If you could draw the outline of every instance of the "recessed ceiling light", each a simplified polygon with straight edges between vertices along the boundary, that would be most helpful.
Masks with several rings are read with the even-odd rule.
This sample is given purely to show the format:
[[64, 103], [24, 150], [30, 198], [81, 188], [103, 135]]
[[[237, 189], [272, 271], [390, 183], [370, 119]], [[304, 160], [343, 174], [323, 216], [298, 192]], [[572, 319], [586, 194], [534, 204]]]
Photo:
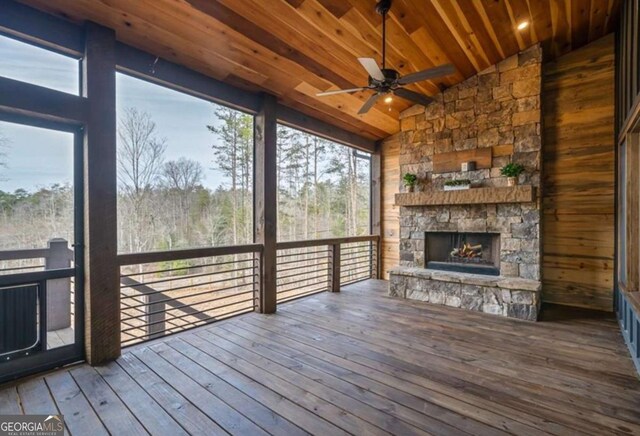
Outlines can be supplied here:
[[391, 95], [387, 96], [384, 100], [384, 102], [388, 104], [392, 103], [393, 99]]
[[527, 21], [522, 21], [517, 25], [517, 29], [519, 30], [523, 30], [527, 28], [529, 26], [529, 22]]

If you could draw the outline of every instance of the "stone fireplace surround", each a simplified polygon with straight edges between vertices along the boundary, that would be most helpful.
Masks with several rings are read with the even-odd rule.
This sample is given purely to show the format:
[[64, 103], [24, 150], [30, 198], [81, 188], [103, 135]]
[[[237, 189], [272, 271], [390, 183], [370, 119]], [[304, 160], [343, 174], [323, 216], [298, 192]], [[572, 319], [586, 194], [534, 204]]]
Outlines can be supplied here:
[[[400, 207], [400, 266], [390, 271], [389, 295], [526, 320], [537, 320], [540, 304], [541, 277], [540, 264], [540, 195], [534, 201], [496, 204], [449, 204]], [[534, 46], [443, 92], [426, 109], [410, 108], [401, 115], [400, 173], [415, 172], [423, 182], [421, 191], [442, 190], [444, 180], [470, 178], [478, 186], [499, 188], [506, 186], [506, 179], [500, 176], [500, 167], [511, 161], [523, 164], [526, 172], [519, 177], [519, 183], [540, 189], [541, 147], [541, 51], [539, 46]], [[499, 260], [500, 276], [493, 276], [426, 269], [425, 262], [425, 232], [465, 232], [498, 234], [500, 241]], [[490, 146], [493, 150], [491, 168], [468, 172], [433, 173], [433, 155]]]

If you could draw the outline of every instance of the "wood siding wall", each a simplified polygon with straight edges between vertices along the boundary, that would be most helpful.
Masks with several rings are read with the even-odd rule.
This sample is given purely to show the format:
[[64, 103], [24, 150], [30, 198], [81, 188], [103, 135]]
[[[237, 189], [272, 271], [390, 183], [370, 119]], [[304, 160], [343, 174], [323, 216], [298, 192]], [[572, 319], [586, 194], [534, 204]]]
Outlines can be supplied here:
[[399, 234], [400, 230], [399, 219], [399, 207], [394, 205], [394, 199], [395, 193], [399, 192], [400, 178], [400, 164], [399, 160], [400, 152], [400, 134], [396, 134], [384, 140], [381, 146], [381, 194], [382, 198], [381, 211], [382, 218], [381, 225], [381, 260], [382, 264], [381, 271], [383, 279], [388, 280], [389, 276], [388, 271], [399, 264]]
[[614, 36], [610, 35], [545, 65], [543, 83], [543, 177], [543, 299], [548, 302], [611, 311], [613, 294], [615, 174], [614, 119]]

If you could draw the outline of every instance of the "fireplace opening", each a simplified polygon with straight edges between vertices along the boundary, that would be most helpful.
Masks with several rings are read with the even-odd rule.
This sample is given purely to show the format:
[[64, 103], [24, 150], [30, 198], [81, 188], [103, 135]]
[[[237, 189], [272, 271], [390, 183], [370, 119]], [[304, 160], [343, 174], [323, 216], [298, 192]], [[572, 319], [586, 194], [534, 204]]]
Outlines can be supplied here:
[[500, 272], [500, 234], [489, 233], [443, 232], [425, 232], [425, 268], [440, 270], [499, 276]]

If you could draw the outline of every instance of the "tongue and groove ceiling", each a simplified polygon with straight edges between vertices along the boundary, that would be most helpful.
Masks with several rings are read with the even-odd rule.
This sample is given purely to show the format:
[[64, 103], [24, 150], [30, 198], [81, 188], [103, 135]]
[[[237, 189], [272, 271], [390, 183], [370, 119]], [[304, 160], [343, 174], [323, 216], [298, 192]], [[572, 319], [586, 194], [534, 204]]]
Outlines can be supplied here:
[[[367, 114], [361, 116], [356, 113], [371, 93], [317, 97], [316, 92], [367, 85], [367, 75], [357, 61], [357, 57], [375, 57], [380, 63], [381, 41], [381, 18], [374, 10], [376, 0], [23, 0], [22, 3], [77, 22], [90, 20], [115, 29], [119, 40], [130, 45], [223, 81], [250, 90], [264, 90], [277, 95], [282, 103], [310, 115], [371, 139], [385, 138], [399, 130], [398, 114], [411, 105], [397, 97], [390, 106], [381, 101]], [[554, 57], [580, 47], [612, 31], [616, 22], [620, 0], [394, 0], [387, 24], [387, 63], [403, 75], [445, 63], [453, 63], [459, 72], [446, 78], [411, 86], [412, 90], [432, 95], [537, 42], [542, 42], [547, 57]], [[532, 24], [523, 31], [517, 30], [517, 24], [526, 20]]]

